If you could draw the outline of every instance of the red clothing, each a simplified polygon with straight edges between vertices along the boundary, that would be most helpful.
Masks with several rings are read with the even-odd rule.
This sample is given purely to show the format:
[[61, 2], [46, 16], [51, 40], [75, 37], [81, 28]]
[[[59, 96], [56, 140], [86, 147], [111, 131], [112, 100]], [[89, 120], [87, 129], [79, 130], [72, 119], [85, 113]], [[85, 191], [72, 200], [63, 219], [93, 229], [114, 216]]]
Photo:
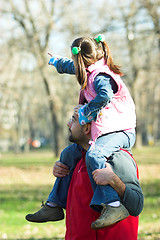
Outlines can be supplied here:
[[90, 181], [88, 175], [87, 171], [84, 156], [78, 163], [74, 171], [70, 185], [67, 199], [66, 216], [66, 231], [65, 240], [137, 240], [138, 232], [138, 217], [130, 216], [124, 220], [113, 225], [99, 230], [91, 230], [91, 223], [98, 218], [100, 214], [92, 210], [89, 206], [93, 193]]

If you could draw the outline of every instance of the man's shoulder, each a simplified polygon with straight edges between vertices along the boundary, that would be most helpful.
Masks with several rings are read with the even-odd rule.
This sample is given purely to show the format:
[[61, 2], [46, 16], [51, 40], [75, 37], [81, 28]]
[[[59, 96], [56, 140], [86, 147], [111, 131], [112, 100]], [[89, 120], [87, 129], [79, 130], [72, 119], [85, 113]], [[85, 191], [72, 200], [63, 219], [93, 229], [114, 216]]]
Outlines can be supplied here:
[[121, 149], [117, 151], [112, 154], [108, 159], [108, 163], [110, 163], [113, 168], [114, 169], [123, 168], [127, 169], [126, 168], [132, 169], [132, 166], [134, 166], [135, 171], [138, 168], [135, 160], [130, 149]]
[[133, 156], [131, 150], [132, 149], [120, 149], [116, 151], [110, 156], [113, 157], [117, 157], [121, 156], [133, 158]]
[[114, 159], [114, 161], [123, 159], [124, 160], [130, 159], [131, 161], [135, 163], [135, 160], [132, 154], [131, 149], [122, 149], [115, 151], [108, 159], [108, 161], [113, 161]]

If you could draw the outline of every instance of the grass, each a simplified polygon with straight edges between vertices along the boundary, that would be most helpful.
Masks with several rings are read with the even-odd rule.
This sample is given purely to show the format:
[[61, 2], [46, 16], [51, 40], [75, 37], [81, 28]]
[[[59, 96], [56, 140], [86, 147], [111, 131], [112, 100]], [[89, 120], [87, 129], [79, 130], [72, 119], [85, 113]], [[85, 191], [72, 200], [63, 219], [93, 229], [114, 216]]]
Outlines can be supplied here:
[[25, 220], [25, 216], [26, 214], [34, 212], [40, 208], [42, 200], [46, 200], [51, 189], [54, 181], [54, 177], [52, 175], [52, 168], [53, 164], [56, 159], [53, 158], [52, 153], [37, 153], [15, 155], [9, 154], [1, 155], [0, 162], [0, 174], [1, 172], [0, 185], [0, 239], [37, 239], [63, 239], [65, 232], [65, 222], [63, 221], [54, 223], [44, 223], [42, 224], [30, 223]]
[[[40, 207], [42, 200], [46, 200], [55, 180], [52, 174], [52, 167], [56, 159], [53, 157], [52, 153], [35, 152], [33, 153], [16, 155], [10, 154], [1, 154], [0, 159], [0, 239], [10, 239], [14, 240], [18, 239], [37, 240], [60, 240], [64, 239], [65, 231], [65, 223], [64, 221], [39, 224], [27, 222], [24, 218], [26, 214], [37, 211]], [[151, 147], [146, 147], [139, 150], [134, 149], [133, 153], [138, 164], [140, 173], [140, 181], [144, 192], [145, 200], [144, 209], [140, 216], [139, 235], [138, 240], [156, 240], [160, 239], [160, 212], [159, 208], [160, 202], [160, 148]]]
[[144, 208], [141, 214], [140, 215], [139, 236], [138, 240], [159, 240], [160, 238], [160, 207], [159, 209], [160, 203], [160, 148], [158, 147], [144, 147], [141, 149], [134, 149], [133, 152], [135, 158], [137, 162], [139, 167], [140, 177], [140, 182], [143, 190], [144, 196]]

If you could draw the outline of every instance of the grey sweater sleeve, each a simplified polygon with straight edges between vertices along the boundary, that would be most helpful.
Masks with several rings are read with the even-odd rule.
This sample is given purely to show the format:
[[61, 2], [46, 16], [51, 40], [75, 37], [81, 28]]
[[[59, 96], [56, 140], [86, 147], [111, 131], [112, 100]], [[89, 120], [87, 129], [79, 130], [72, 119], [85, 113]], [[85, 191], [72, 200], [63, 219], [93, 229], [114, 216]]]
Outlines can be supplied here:
[[137, 190], [128, 186], [127, 185], [126, 183], [126, 189], [123, 200], [122, 201], [123, 204], [132, 216], [138, 216], [141, 212], [143, 208], [144, 201], [144, 197], [142, 192], [141, 189]]
[[144, 200], [144, 198], [142, 190], [139, 181], [137, 177], [137, 167], [133, 158], [126, 152], [122, 150], [116, 152], [109, 158], [108, 162], [111, 166], [113, 170], [126, 186], [124, 197], [122, 200], [123, 205], [124, 205], [132, 216], [138, 216], [141, 212], [143, 208]]

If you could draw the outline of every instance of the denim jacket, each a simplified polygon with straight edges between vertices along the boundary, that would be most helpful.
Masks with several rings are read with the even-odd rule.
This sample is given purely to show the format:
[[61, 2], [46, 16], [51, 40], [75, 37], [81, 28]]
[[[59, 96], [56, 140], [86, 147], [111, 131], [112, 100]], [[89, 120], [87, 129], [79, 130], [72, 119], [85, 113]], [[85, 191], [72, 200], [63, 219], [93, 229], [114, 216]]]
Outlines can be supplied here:
[[[114, 95], [117, 91], [117, 85], [111, 76], [110, 76], [106, 74], [99, 74], [95, 79], [94, 83], [94, 87], [97, 94], [97, 96], [91, 101], [84, 106], [83, 111], [83, 115], [87, 117], [90, 116], [90, 120], [87, 122], [94, 120], [96, 120], [98, 114], [101, 109], [105, 107], [108, 103], [110, 103]], [[56, 67], [57, 71], [61, 74], [65, 73], [70, 74], [75, 74], [75, 69], [73, 60], [72, 60], [68, 58], [60, 58], [57, 60]]]

